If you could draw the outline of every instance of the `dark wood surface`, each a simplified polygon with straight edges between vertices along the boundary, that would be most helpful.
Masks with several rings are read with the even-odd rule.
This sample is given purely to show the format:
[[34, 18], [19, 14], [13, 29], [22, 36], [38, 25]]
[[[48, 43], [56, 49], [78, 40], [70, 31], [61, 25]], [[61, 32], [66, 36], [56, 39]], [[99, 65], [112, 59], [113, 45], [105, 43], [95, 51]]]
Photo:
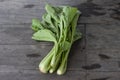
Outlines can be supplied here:
[[[67, 0], [0, 0], [0, 80], [120, 80], [120, 0]], [[37, 42], [31, 39], [32, 33], [33, 33], [30, 27], [31, 25], [31, 19], [33, 18], [37, 18], [41, 19], [42, 14], [45, 12], [44, 7], [46, 3], [50, 3], [53, 5], [65, 5], [76, 6], [82, 13], [82, 14], [78, 22], [77, 30], [78, 28], [83, 33], [83, 37], [82, 40], [79, 40], [73, 44], [70, 54], [68, 62], [68, 67], [67, 72], [65, 75], [61, 76], [56, 75], [56, 73], [52, 74], [43, 74], [39, 72], [38, 65], [39, 63], [42, 59], [49, 51], [52, 47], [53, 44], [48, 42]]]

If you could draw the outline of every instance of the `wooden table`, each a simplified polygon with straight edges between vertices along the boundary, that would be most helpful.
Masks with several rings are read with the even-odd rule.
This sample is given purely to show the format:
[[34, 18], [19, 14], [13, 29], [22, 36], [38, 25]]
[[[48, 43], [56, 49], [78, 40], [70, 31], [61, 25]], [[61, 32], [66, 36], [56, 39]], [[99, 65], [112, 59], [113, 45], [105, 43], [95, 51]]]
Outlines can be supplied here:
[[[0, 80], [120, 80], [120, 0], [67, 0], [0, 0]], [[62, 76], [59, 76], [55, 74], [43, 74], [39, 72], [38, 65], [39, 63], [42, 59], [49, 51], [52, 47], [53, 43], [43, 42], [37, 42], [31, 39], [32, 34], [33, 32], [30, 27], [31, 25], [31, 19], [33, 18], [37, 18], [41, 19], [42, 14], [45, 12], [44, 7], [46, 3], [50, 3], [54, 5], [69, 5], [78, 7], [78, 9], [82, 12], [82, 16], [78, 22], [77, 30], [78, 28], [83, 33], [83, 37], [82, 40], [78, 40], [73, 46], [70, 53], [68, 64], [68, 69], [66, 74]]]

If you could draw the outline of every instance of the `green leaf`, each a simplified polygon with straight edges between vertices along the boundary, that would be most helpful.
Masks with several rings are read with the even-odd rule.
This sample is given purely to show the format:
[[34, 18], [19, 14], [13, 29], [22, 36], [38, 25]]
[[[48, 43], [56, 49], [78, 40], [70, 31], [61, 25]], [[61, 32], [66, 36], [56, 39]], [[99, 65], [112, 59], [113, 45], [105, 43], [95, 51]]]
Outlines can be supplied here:
[[46, 14], [42, 16], [42, 19], [48, 23], [51, 24], [51, 16], [48, 14]]
[[50, 5], [48, 4], [46, 4], [45, 8], [49, 15], [50, 14], [54, 14], [55, 12], [54, 8]]
[[66, 41], [65, 41], [63, 46], [62, 49], [64, 51], [69, 49], [71, 45], [70, 42]]
[[81, 38], [82, 38], [82, 33], [78, 31], [76, 31], [74, 35], [74, 37], [73, 42]]
[[35, 31], [37, 31], [41, 29], [44, 29], [43, 25], [41, 24], [40, 20], [36, 19], [32, 19], [32, 29]]
[[61, 13], [63, 8], [61, 7], [53, 7], [56, 13], [59, 14]]
[[59, 18], [57, 14], [56, 13], [55, 9], [53, 8], [54, 7], [48, 4], [45, 6], [45, 8], [48, 14], [50, 14], [54, 20], [58, 23], [59, 23]]
[[45, 29], [41, 30], [37, 31], [39, 32], [34, 33], [32, 39], [36, 40], [47, 41], [56, 42], [56, 38], [54, 34], [49, 30]]
[[69, 23], [72, 21], [77, 12], [77, 8], [75, 8], [66, 6], [64, 7], [63, 8], [63, 12], [65, 15], [65, 16]]
[[76, 29], [77, 22], [80, 14], [81, 13], [77, 12], [71, 23], [72, 27], [72, 35], [74, 36]]
[[58, 32], [57, 28], [54, 23], [57, 23], [53, 20], [52, 19], [51, 15], [47, 14], [42, 17], [43, 21], [44, 24], [42, 25], [45, 25], [46, 28], [51, 30], [52, 32], [57, 33], [58, 33], [57, 30]]

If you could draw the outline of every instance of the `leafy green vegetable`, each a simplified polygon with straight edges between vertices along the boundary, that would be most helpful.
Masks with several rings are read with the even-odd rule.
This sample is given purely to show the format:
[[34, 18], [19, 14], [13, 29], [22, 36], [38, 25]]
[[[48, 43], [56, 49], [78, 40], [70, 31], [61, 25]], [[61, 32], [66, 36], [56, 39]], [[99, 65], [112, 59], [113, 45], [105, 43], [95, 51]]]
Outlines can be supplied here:
[[39, 30], [35, 33], [33, 35], [32, 39], [44, 41], [49, 41], [56, 42], [56, 35], [55, 37], [54, 33], [47, 29], [41, 29], [43, 30]]
[[38, 19], [32, 19], [32, 29], [35, 31], [39, 31], [37, 30], [43, 29], [43, 25], [41, 23]]
[[47, 41], [55, 43], [53, 47], [46, 57], [40, 62], [39, 67], [40, 71], [44, 73], [48, 73], [46, 72], [53, 73], [55, 71], [57, 71], [57, 74], [60, 75], [64, 74], [66, 72], [67, 66], [67, 62], [69, 54], [71, 47], [74, 42], [82, 37], [82, 34], [76, 30], [77, 23], [80, 13], [77, 8], [68, 6], [63, 6], [55, 7], [48, 4], [45, 6], [46, 12], [42, 17], [42, 19], [44, 20], [40, 21], [37, 19], [33, 19], [32, 22], [32, 28], [35, 32], [32, 37], [32, 39], [42, 41]]

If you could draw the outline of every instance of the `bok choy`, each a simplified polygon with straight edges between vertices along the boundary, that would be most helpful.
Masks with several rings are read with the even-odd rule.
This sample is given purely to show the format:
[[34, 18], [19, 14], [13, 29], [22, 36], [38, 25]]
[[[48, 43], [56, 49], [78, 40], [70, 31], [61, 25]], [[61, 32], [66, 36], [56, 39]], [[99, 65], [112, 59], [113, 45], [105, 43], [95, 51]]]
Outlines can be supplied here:
[[46, 12], [42, 17], [42, 21], [41, 21], [37, 19], [32, 19], [32, 28], [34, 31], [34, 35], [33, 33], [32, 39], [40, 41], [49, 41], [54, 43], [53, 47], [50, 52], [46, 55], [40, 63], [39, 66], [40, 71], [44, 73], [52, 73], [56, 71], [58, 75], [61, 75], [65, 73], [67, 68], [67, 63], [69, 54], [71, 47], [74, 42], [82, 37], [82, 35], [81, 33], [76, 31], [77, 22], [80, 14], [81, 14], [79, 10], [77, 8], [68, 6], [61, 6], [57, 7], [47, 4], [45, 7]]

